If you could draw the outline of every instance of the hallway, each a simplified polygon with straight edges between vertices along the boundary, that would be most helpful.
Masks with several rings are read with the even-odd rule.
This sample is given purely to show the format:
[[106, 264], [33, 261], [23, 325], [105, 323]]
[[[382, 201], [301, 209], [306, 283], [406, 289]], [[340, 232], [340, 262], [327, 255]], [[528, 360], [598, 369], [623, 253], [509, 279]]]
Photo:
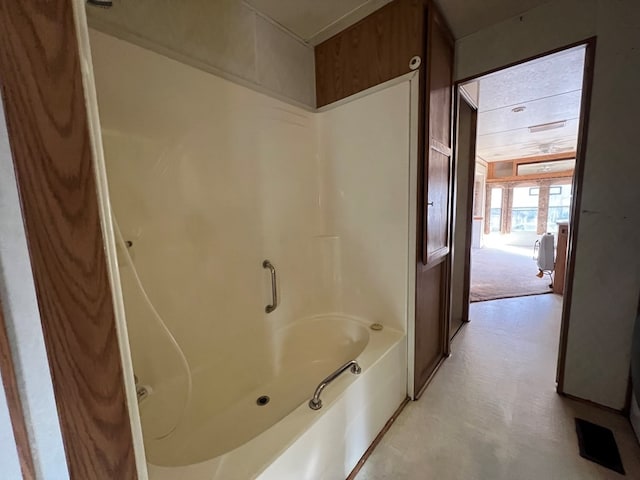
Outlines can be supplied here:
[[[419, 401], [409, 403], [357, 475], [357, 480], [535, 480], [546, 479], [569, 480], [640, 478], [640, 447], [626, 418], [558, 396], [555, 392], [555, 378], [562, 298], [556, 295], [541, 295], [471, 304], [471, 320], [454, 339], [451, 358], [446, 361]], [[613, 429], [626, 472], [626, 477], [579, 457], [574, 425], [576, 416]]]

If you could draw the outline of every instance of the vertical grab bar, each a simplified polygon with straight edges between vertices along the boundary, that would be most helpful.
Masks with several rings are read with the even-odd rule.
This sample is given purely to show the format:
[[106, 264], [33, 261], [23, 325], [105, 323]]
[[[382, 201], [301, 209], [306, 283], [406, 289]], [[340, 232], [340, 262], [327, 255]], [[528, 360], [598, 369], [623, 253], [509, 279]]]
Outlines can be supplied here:
[[275, 267], [273, 265], [269, 260], [263, 260], [263, 268], [270, 270], [272, 286], [272, 304], [265, 306], [265, 313], [271, 313], [276, 309], [278, 305], [278, 301], [277, 280]]

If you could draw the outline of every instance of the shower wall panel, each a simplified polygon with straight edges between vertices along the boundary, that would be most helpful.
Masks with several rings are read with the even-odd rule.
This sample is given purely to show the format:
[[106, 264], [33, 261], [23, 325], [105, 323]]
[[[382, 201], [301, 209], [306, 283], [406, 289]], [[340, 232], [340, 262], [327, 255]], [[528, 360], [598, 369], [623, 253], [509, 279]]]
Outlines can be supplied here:
[[339, 252], [337, 279], [336, 303], [341, 311], [405, 331], [407, 327], [409, 284], [410, 208], [415, 208], [415, 198], [409, 199], [410, 171], [410, 124], [411, 100], [410, 83], [406, 81], [321, 113], [319, 119], [321, 155], [323, 166], [323, 197], [326, 210], [326, 235], [334, 240], [334, 251]]
[[[250, 389], [271, 366], [261, 364], [247, 370], [246, 358], [270, 348], [273, 329], [318, 311], [318, 304], [324, 296], [318, 287], [313, 240], [320, 233], [321, 219], [318, 198], [318, 170], [314, 114], [102, 33], [91, 30], [91, 40], [111, 199], [117, 222], [125, 239], [132, 242], [129, 252], [148, 297], [183, 349], [194, 375], [210, 375], [217, 382], [197, 382], [211, 389], [213, 384]], [[134, 363], [138, 376], [144, 381], [164, 370], [179, 376], [178, 358], [162, 332], [120, 251], [121, 266]], [[277, 268], [282, 303], [274, 313], [266, 314], [264, 308], [271, 300], [270, 278], [261, 261], [268, 258]], [[225, 391], [219, 391], [216, 397], [224, 403]]]

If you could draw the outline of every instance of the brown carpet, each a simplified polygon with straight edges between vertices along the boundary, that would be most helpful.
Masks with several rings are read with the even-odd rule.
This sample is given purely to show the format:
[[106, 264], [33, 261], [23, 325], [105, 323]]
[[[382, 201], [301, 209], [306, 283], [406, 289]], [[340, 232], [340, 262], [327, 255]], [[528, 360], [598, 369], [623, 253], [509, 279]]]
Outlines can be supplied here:
[[522, 250], [524, 255], [494, 248], [472, 249], [471, 258], [471, 278], [470, 301], [475, 302], [504, 298], [551, 293], [550, 279], [547, 274], [542, 278], [537, 278], [538, 269], [535, 261], [526, 249]]

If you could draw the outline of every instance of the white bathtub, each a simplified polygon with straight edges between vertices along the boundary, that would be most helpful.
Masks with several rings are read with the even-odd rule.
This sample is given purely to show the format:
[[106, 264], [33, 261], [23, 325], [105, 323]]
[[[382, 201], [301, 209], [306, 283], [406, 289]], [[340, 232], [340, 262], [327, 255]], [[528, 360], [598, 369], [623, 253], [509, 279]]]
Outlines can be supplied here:
[[[240, 393], [236, 400], [221, 410], [214, 406], [216, 402], [197, 397], [198, 392], [211, 391], [197, 387], [198, 382], [215, 382], [215, 378], [194, 375], [194, 396], [183, 420], [172, 435], [160, 440], [144, 439], [151, 480], [242, 480], [256, 478], [265, 479], [344, 479], [380, 430], [406, 396], [406, 337], [403, 333], [387, 328], [380, 331], [371, 331], [367, 322], [340, 314], [332, 314], [313, 317], [295, 322], [276, 332], [273, 339], [274, 358], [265, 358], [257, 361], [272, 363], [271, 375], [252, 391]], [[343, 364], [356, 358], [363, 370], [357, 377], [348, 371], [328, 386], [322, 394], [323, 408], [314, 412], [306, 405], [319, 381]], [[258, 406], [256, 399], [267, 394], [270, 398], [268, 405]], [[140, 408], [144, 416], [144, 402]]]

